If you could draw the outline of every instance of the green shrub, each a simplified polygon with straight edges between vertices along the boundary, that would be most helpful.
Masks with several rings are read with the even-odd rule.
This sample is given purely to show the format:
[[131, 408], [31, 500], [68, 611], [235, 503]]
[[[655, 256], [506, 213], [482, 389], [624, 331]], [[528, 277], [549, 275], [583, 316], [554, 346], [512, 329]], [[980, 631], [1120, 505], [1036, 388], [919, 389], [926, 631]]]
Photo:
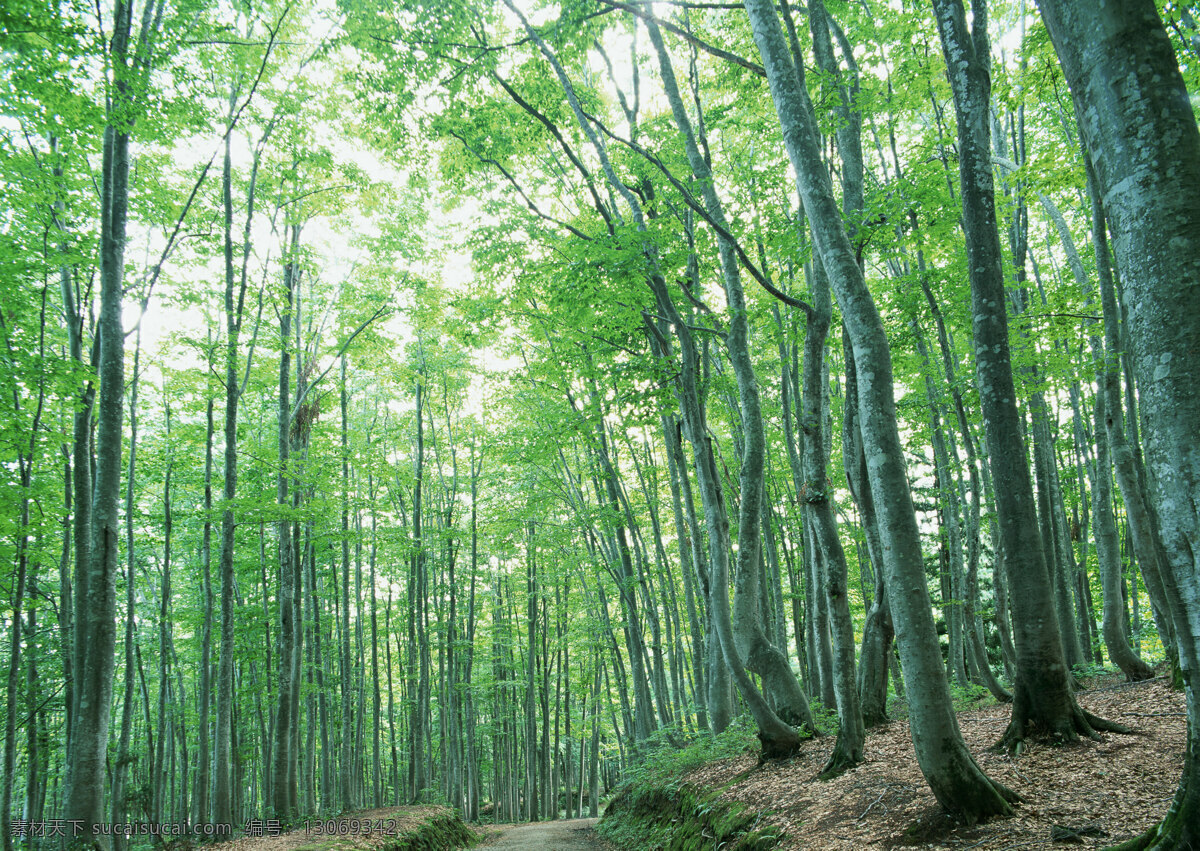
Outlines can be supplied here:
[[703, 731], [687, 734], [673, 728], [661, 730], [641, 745], [640, 760], [625, 771], [622, 786], [637, 786], [649, 789], [676, 789], [682, 784], [684, 776], [690, 772], [709, 763], [754, 752], [758, 746], [754, 725], [749, 716], [738, 716], [725, 731], [715, 736]]
[[687, 774], [710, 763], [757, 752], [759, 746], [752, 720], [744, 715], [736, 719], [725, 732], [715, 736], [701, 732], [686, 736], [678, 730], [664, 730], [642, 746], [640, 760], [627, 771], [598, 826], [600, 833], [619, 847], [644, 851], [704, 851], [719, 848], [723, 851], [764, 851], [777, 845], [781, 833], [774, 827], [759, 828], [762, 814], [720, 799], [718, 790], [703, 789], [686, 781]]

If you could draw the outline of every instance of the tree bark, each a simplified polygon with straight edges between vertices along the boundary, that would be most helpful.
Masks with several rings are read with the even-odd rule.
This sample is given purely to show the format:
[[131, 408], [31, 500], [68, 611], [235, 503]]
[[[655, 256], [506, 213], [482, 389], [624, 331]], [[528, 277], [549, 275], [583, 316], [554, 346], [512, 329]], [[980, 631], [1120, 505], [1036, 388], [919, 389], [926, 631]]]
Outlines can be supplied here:
[[1096, 737], [1096, 729], [1119, 729], [1084, 712], [1073, 697], [1038, 522], [1011, 365], [1000, 245], [996, 222], [988, 112], [990, 97], [990, 67], [986, 6], [982, 0], [972, 3], [974, 18], [969, 34], [961, 0], [935, 0], [935, 9], [955, 99], [958, 128], [959, 162], [971, 290], [977, 377], [1003, 550], [1015, 614], [1014, 627], [1017, 663], [1012, 717], [1001, 744], [1018, 752], [1035, 732], [1057, 740], [1074, 741], [1081, 735]]
[[940, 804], [968, 823], [1010, 811], [1015, 794], [985, 777], [962, 741], [954, 714], [930, 608], [919, 535], [898, 432], [889, 347], [881, 320], [837, 210], [827, 172], [821, 162], [812, 104], [787, 47], [771, 0], [745, 0], [755, 40], [762, 57], [787, 150], [819, 251], [854, 347], [863, 438], [874, 503], [878, 510], [887, 577], [911, 709], [911, 725], [918, 763]]
[[1100, 380], [1103, 398], [1104, 425], [1137, 561], [1142, 573], [1162, 643], [1170, 658], [1176, 659], [1175, 632], [1163, 579], [1159, 556], [1162, 551], [1162, 542], [1144, 486], [1144, 470], [1125, 431], [1121, 397], [1119, 355], [1122, 350], [1120, 320], [1109, 256], [1103, 203], [1095, 186], [1094, 168], [1086, 161], [1092, 206], [1093, 222], [1092, 230], [1104, 322], [1104, 357]]
[[1111, 221], [1116, 256], [1123, 270], [1130, 336], [1146, 432], [1147, 471], [1166, 555], [1163, 575], [1186, 687], [1189, 725], [1183, 775], [1176, 795], [1162, 823], [1125, 847], [1173, 849], [1200, 845], [1200, 640], [1200, 506], [1195, 499], [1200, 481], [1200, 360], [1196, 355], [1200, 331], [1200, 315], [1194, 310], [1200, 296], [1200, 213], [1194, 201], [1200, 191], [1200, 137], [1173, 51], [1153, 2], [1132, 0], [1084, 10], [1058, 0], [1040, 0], [1039, 6], [1067, 78], [1106, 217]]
[[855, 677], [854, 625], [847, 596], [848, 570], [834, 510], [832, 487], [827, 475], [826, 432], [827, 401], [824, 360], [832, 310], [828, 281], [818, 260], [810, 280], [811, 306], [805, 339], [801, 428], [805, 482], [800, 496], [819, 550], [819, 570], [817, 586], [827, 605], [832, 642], [831, 686], [834, 692], [839, 724], [836, 744], [820, 776], [828, 780], [863, 761], [865, 728]]
[[[756, 376], [749, 352], [749, 327], [739, 265], [723, 208], [707, 161], [700, 151], [692, 125], [680, 95], [669, 56], [657, 25], [652, 20], [646, 23], [658, 55], [661, 74], [677, 128], [682, 135], [691, 170], [701, 190], [708, 216], [718, 226], [717, 244], [730, 317], [726, 343], [737, 384], [744, 443], [739, 483], [740, 503], [732, 634], [738, 655], [745, 660], [746, 667], [762, 676], [763, 684], [787, 724], [807, 724], [807, 700], [784, 655], [770, 640], [761, 623], [759, 598], [762, 502], [765, 471], [765, 436]], [[798, 739], [756, 712], [765, 751], [777, 749], [780, 755], [798, 745]]]
[[278, 379], [277, 422], [278, 469], [276, 479], [276, 503], [281, 515], [277, 525], [279, 577], [277, 601], [279, 619], [276, 708], [274, 718], [270, 778], [270, 806], [277, 818], [287, 821], [294, 815], [289, 783], [290, 767], [295, 757], [291, 747], [292, 727], [297, 721], [292, 716], [293, 658], [296, 648], [296, 625], [292, 606], [294, 571], [292, 524], [288, 516], [290, 465], [292, 438], [291, 351], [293, 345], [292, 330], [296, 298], [296, 265], [295, 250], [299, 241], [299, 226], [291, 223], [286, 230], [289, 236], [289, 256], [284, 265], [280, 320], [280, 355]]
[[76, 494], [76, 506], [91, 501], [86, 561], [76, 565], [75, 618], [74, 707], [66, 761], [64, 817], [78, 823], [78, 832], [70, 841], [78, 846], [107, 848], [110, 843], [93, 829], [105, 821], [106, 764], [115, 654], [116, 581], [120, 532], [118, 507], [121, 481], [124, 402], [124, 336], [122, 306], [130, 164], [129, 147], [137, 94], [130, 66], [151, 51], [153, 14], [143, 21], [136, 55], [130, 55], [133, 14], [132, 4], [121, 0], [115, 6], [109, 53], [113, 70], [103, 143], [100, 209], [100, 312], [97, 327], [100, 347], [98, 413], [96, 432], [97, 461], [92, 492]]

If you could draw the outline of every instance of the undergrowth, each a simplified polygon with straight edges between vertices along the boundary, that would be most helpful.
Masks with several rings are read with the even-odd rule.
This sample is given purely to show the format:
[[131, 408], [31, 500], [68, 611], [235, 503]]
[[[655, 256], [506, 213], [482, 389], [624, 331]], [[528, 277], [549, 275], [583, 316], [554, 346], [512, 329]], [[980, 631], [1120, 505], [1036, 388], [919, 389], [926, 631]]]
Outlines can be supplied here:
[[764, 814], [734, 802], [721, 800], [718, 791], [685, 784], [671, 791], [660, 788], [624, 786], [615, 796], [597, 827], [602, 836], [621, 848], [639, 851], [762, 851], [775, 848], [782, 836], [778, 827], [761, 825]]
[[759, 746], [751, 718], [741, 716], [716, 737], [702, 731], [688, 735], [676, 730], [664, 731], [643, 745], [640, 761], [627, 770], [598, 827], [600, 833], [619, 847], [644, 851], [663, 849], [670, 851], [699, 851], [719, 847], [724, 851], [774, 848], [778, 840], [778, 829], [758, 827], [763, 814], [746, 810], [741, 805], [719, 800], [720, 789], [704, 789], [687, 781], [687, 776], [695, 770], [712, 763], [756, 752]]
[[753, 721], [747, 716], [738, 716], [726, 730], [715, 736], [703, 731], [684, 733], [677, 729], [661, 730], [642, 744], [641, 759], [624, 772], [622, 785], [656, 789], [676, 790], [681, 786], [687, 774], [709, 763], [753, 752], [758, 746]]

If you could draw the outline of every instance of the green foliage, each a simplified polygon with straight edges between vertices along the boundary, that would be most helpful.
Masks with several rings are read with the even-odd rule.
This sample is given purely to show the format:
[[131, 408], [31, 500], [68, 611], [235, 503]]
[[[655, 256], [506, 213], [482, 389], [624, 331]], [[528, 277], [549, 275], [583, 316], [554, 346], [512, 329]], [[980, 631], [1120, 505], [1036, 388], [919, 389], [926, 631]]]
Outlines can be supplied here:
[[710, 763], [754, 752], [757, 747], [754, 724], [747, 714], [736, 717], [726, 730], [716, 736], [699, 730], [689, 736], [676, 729], [660, 729], [652, 739], [642, 744], [638, 759], [623, 776], [623, 785], [644, 790], [659, 789], [669, 792], [676, 791], [684, 784], [689, 773]]
[[620, 847], [636, 851], [704, 851], [713, 847], [746, 851], [764, 851], [775, 847], [783, 836], [777, 827], [759, 827], [764, 814], [735, 803], [721, 800], [717, 793], [688, 784], [669, 789], [624, 786], [612, 800], [599, 824], [599, 833]]
[[995, 704], [995, 700], [985, 686], [970, 682], [960, 685], [950, 681], [950, 691], [955, 711], [961, 711], [971, 708]]

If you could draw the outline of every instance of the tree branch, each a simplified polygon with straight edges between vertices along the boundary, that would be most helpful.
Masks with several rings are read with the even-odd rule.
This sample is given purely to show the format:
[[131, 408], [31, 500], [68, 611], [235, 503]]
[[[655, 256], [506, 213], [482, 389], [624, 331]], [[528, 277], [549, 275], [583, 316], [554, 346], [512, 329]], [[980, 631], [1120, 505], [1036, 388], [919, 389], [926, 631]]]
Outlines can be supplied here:
[[522, 198], [528, 208], [537, 216], [545, 220], [560, 226], [579, 238], [590, 242], [593, 239], [572, 225], [543, 212], [528, 195], [508, 170], [496, 159], [483, 156], [460, 134], [453, 130], [449, 130], [450, 135], [459, 140], [466, 150], [473, 154], [481, 163], [495, 167], [503, 176]]
[[736, 238], [710, 216], [707, 210], [673, 174], [659, 158], [637, 143], [623, 138], [609, 130], [598, 118], [590, 114], [586, 117], [611, 139], [625, 145], [646, 159], [658, 168], [682, 196], [689, 207], [697, 213], [721, 237], [728, 240], [733, 247], [742, 265], [753, 278], [769, 293], [784, 303], [801, 310], [811, 317], [812, 309], [808, 304], [785, 293], [775, 287], [753, 262]]
[[[766, 74], [762, 66], [756, 64], [744, 58], [710, 44], [675, 25], [660, 19], [648, 12], [635, 6], [614, 0], [599, 0], [603, 3], [615, 9], [619, 9], [642, 19], [656, 23], [659, 27], [676, 35], [700, 49], [716, 57], [732, 63], [748, 70], [758, 76], [765, 78]], [[734, 8], [741, 8], [740, 4]]]
[[313, 381], [309, 382], [297, 400], [289, 415], [289, 423], [294, 421], [309, 392], [323, 379], [338, 362], [355, 338], [373, 322], [387, 312], [389, 306], [385, 305], [379, 308], [366, 320], [353, 331], [341, 346], [329, 366], [316, 377]]

